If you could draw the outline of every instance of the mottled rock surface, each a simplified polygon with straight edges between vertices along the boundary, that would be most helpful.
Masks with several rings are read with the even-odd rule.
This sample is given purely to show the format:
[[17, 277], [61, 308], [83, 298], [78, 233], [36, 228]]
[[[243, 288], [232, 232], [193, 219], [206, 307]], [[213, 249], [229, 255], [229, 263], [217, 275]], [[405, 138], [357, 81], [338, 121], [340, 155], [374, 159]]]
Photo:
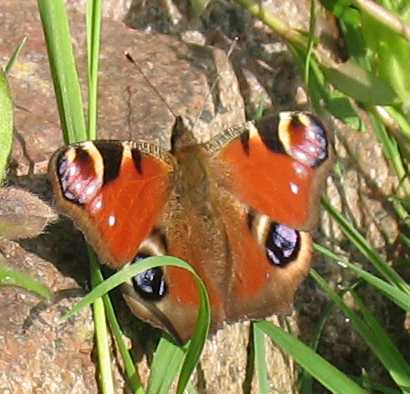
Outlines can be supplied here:
[[[216, 134], [224, 128], [242, 122], [247, 114], [252, 115], [261, 105], [273, 111], [307, 106], [300, 78], [285, 45], [264, 27], [236, 6], [216, 4], [200, 20], [187, 16], [188, 6], [185, 2], [135, 1], [128, 12], [129, 0], [105, 2], [103, 33], [100, 76], [99, 133], [104, 138], [151, 140], [168, 147], [172, 116], [163, 102], [123, 54], [128, 51], [173, 112], [187, 116], [191, 124], [196, 123], [196, 135], [200, 141]], [[0, 252], [10, 265], [41, 280], [59, 295], [69, 291], [74, 295], [46, 308], [34, 308], [40, 303], [36, 297], [14, 288], [0, 288], [0, 393], [97, 393], [97, 373], [93, 357], [93, 327], [91, 313], [87, 310], [65, 323], [59, 323], [59, 318], [87, 287], [88, 265], [81, 236], [65, 219], [48, 227], [44, 235], [25, 242], [0, 241]], [[63, 143], [42, 33], [35, 0], [25, 1], [23, 7], [13, 0], [3, 0], [0, 12], [0, 60], [3, 65], [23, 36], [28, 34], [28, 42], [11, 72], [10, 82], [16, 108], [15, 140], [8, 182], [20, 185], [51, 203], [51, 198], [45, 175], [49, 156]], [[340, 157], [342, 177], [329, 180], [329, 195], [334, 203], [353, 219], [380, 251], [395, 253], [385, 245], [391, 245], [397, 236], [397, 224], [393, 215], [386, 211], [384, 198], [396, 184], [383, 158], [380, 146], [372, 134], [352, 132], [341, 128], [336, 134], [336, 148]], [[247, 371], [248, 324], [238, 324], [221, 331], [208, 342], [195, 380], [200, 393], [226, 393], [257, 392], [257, 386]], [[362, 366], [374, 366], [368, 351], [341, 314], [337, 313], [329, 320], [320, 349], [327, 358], [348, 373], [360, 375]], [[299, 291], [296, 303], [300, 334], [310, 340], [328, 302], [311, 280], [307, 280]], [[268, 354], [269, 376], [273, 388], [287, 392], [295, 391], [296, 373], [294, 364], [269, 344]], [[150, 352], [152, 341], [147, 339], [147, 328], [136, 325], [127, 308], [117, 296], [118, 311], [126, 332], [132, 341], [141, 372], [146, 379], [147, 368], [143, 350]], [[85, 1], [69, 0], [71, 27], [81, 80], [85, 87], [84, 17], [73, 10], [83, 11]], [[271, 7], [296, 27], [307, 27], [309, 0], [272, 2]], [[341, 246], [357, 260], [361, 259], [344, 240], [339, 230], [324, 215], [321, 239], [331, 245]], [[325, 262], [317, 255], [316, 266], [335, 287], [350, 281], [351, 277], [338, 267]], [[234, 35], [241, 39], [231, 55], [232, 67], [224, 55]], [[381, 299], [373, 302], [390, 323], [394, 323]], [[115, 364], [116, 386], [121, 393], [124, 389], [124, 380]], [[214, 44], [224, 50], [182, 43], [176, 36], [190, 42]], [[124, 17], [129, 26], [137, 27], [145, 32], [132, 30], [120, 22]], [[331, 38], [334, 27], [331, 22], [324, 30]], [[208, 93], [219, 74], [214, 93]], [[170, 33], [166, 37], [152, 32]]]

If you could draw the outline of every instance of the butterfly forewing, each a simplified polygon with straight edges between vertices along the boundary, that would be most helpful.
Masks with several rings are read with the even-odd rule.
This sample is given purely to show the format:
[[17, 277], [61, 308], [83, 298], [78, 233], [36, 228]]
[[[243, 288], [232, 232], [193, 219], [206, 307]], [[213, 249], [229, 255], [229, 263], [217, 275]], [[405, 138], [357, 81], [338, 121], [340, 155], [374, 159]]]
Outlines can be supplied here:
[[117, 268], [128, 262], [132, 261], [137, 253], [139, 245], [148, 235], [158, 219], [170, 193], [171, 181], [173, 169], [172, 163], [157, 155], [144, 151], [137, 144], [117, 141], [97, 141], [77, 144], [65, 147], [56, 152], [50, 162], [49, 173], [58, 208], [65, 214], [73, 219], [104, 263]]

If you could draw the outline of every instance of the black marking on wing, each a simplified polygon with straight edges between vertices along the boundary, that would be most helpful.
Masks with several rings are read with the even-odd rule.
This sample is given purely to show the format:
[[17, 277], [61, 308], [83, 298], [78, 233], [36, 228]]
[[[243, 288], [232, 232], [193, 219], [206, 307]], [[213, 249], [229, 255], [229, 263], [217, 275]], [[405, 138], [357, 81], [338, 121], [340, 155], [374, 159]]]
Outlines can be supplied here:
[[112, 142], [107, 141], [94, 143], [102, 157], [104, 167], [103, 184], [106, 184], [114, 180], [118, 177], [121, 167], [122, 160], [123, 154], [123, 147], [121, 143], [112, 141]]
[[134, 165], [140, 175], [143, 171], [142, 166], [142, 156], [140, 151], [136, 148], [132, 148], [131, 152]]
[[242, 147], [246, 155], [249, 156], [250, 152], [249, 139], [250, 138], [248, 129], [246, 131], [241, 134], [240, 137], [240, 141], [242, 145]]
[[267, 148], [273, 152], [278, 153], [287, 154], [279, 138], [278, 128], [279, 126], [279, 116], [271, 116], [261, 120], [256, 123], [256, 127], [259, 135], [261, 139]]

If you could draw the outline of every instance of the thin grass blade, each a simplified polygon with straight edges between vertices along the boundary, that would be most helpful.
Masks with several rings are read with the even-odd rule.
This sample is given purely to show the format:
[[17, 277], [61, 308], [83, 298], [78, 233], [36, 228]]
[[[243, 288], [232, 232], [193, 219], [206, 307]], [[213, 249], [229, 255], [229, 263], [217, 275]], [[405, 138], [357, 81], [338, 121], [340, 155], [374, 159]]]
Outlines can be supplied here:
[[20, 287], [37, 295], [49, 301], [52, 297], [52, 292], [45, 286], [38, 281], [25, 274], [22, 273], [8, 267], [6, 265], [0, 264], [0, 286], [15, 286]]
[[51, 73], [60, 117], [60, 121], [66, 143], [70, 143], [87, 139], [83, 110], [83, 105], [81, 97], [81, 91], [79, 82], [72, 48], [70, 30], [63, 0], [38, 0], [38, 5], [47, 47]]
[[365, 239], [337, 210], [324, 198], [321, 199], [322, 204], [331, 216], [338, 224], [345, 235], [356, 247], [373, 265], [380, 273], [383, 276], [394, 286], [409, 294], [410, 294], [410, 288], [404, 280], [388, 265], [368, 243]]
[[[399, 379], [401, 388], [410, 386], [407, 382], [410, 377], [410, 372], [409, 367], [400, 354], [400, 353], [384, 331], [379, 322], [375, 323], [376, 319], [372, 316], [370, 317], [370, 311], [362, 309], [361, 311], [363, 314], [369, 314], [364, 320], [359, 317], [359, 315], [345, 305], [343, 301], [326, 282], [315, 270], [311, 270], [311, 275], [320, 286], [350, 320], [353, 328], [362, 338], [391, 375], [393, 379]], [[357, 296], [352, 292], [355, 297]]]
[[11, 150], [13, 130], [13, 105], [9, 88], [5, 72], [0, 68], [0, 185], [6, 174], [7, 163], [9, 155]]
[[264, 334], [256, 324], [252, 323], [253, 344], [254, 362], [256, 375], [258, 383], [259, 393], [263, 394], [267, 394], [271, 392], [269, 388], [268, 376], [267, 369], [266, 361], [265, 340]]
[[97, 121], [98, 93], [98, 70], [99, 64], [100, 42], [101, 25], [102, 15], [102, 4], [101, 0], [89, 0], [87, 7], [87, 49], [88, 71], [88, 138], [92, 140], [96, 138], [97, 133], [96, 129]]
[[382, 362], [386, 369], [390, 374], [395, 383], [405, 391], [402, 392], [410, 393], [410, 365], [405, 360], [403, 356], [387, 334], [386, 332], [379, 322], [371, 312], [365, 305], [358, 295], [352, 292], [355, 302], [359, 307], [365, 322], [371, 328], [372, 334], [374, 337], [374, 341], [377, 345], [377, 351], [375, 348], [375, 353]]
[[333, 393], [342, 394], [364, 394], [368, 393], [352, 380], [332, 365], [295, 337], [287, 333], [281, 329], [266, 321], [262, 321], [254, 324], [269, 337], [274, 342], [290, 355], [299, 364], [311, 374], [316, 379], [323, 385]]
[[330, 258], [335, 261], [338, 265], [344, 268], [347, 268], [354, 272], [357, 276], [361, 278], [384, 294], [388, 298], [404, 310], [410, 312], [410, 297], [408, 293], [404, 292], [396, 287], [391, 285], [385, 281], [351, 263], [342, 257], [337, 255], [328, 249], [318, 244], [314, 244], [314, 250]]
[[5, 67], [4, 70], [6, 74], [7, 75], [10, 71], [15, 63], [21, 51], [25, 45], [27, 40], [27, 36], [25, 36], [21, 41], [13, 53]]

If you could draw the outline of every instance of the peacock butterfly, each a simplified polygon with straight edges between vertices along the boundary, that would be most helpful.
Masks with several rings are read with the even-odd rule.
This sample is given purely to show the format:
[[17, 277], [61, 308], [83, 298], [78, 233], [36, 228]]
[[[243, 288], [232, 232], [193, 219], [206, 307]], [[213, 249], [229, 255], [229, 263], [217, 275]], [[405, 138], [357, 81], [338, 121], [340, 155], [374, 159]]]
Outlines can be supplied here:
[[[284, 112], [254, 124], [249, 122], [242, 126], [230, 128], [206, 143], [198, 144], [180, 116], [175, 118], [170, 151], [164, 151], [158, 145], [128, 141], [104, 140], [75, 144], [59, 149], [50, 160], [49, 175], [58, 208], [76, 223], [103, 262], [115, 269], [148, 256], [169, 255], [178, 257], [190, 263], [206, 284], [212, 308], [212, 331], [220, 328], [224, 323], [248, 319], [261, 319], [276, 313], [285, 313], [290, 310], [296, 289], [309, 270], [312, 252], [312, 241], [308, 232], [314, 227], [318, 217], [319, 196], [331, 164], [331, 145], [324, 127], [318, 119], [306, 112]], [[198, 294], [191, 274], [179, 267], [153, 268], [138, 275], [123, 287], [123, 294], [132, 311], [140, 318], [168, 332], [184, 342], [192, 336], [197, 314]]]

